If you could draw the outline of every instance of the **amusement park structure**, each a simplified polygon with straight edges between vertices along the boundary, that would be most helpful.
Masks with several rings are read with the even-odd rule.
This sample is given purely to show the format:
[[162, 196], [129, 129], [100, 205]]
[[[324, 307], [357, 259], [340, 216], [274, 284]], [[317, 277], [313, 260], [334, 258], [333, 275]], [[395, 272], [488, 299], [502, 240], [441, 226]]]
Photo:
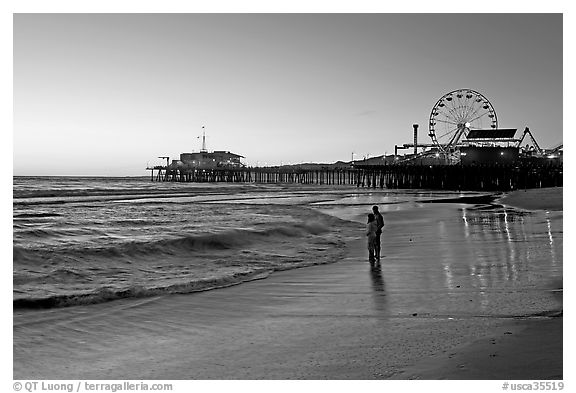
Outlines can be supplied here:
[[[508, 163], [521, 157], [540, 157], [557, 158], [561, 156], [563, 144], [558, 145], [553, 150], [545, 150], [540, 147], [531, 131], [526, 127], [520, 140], [515, 138], [516, 129], [504, 128], [499, 128], [496, 112], [492, 104], [483, 94], [471, 89], [458, 89], [445, 94], [435, 103], [430, 114], [428, 127], [431, 143], [418, 143], [417, 138], [418, 125], [414, 123], [414, 142], [395, 146], [395, 155], [397, 163], [424, 163], [448, 165], [452, 164], [481, 163]], [[398, 156], [398, 150], [414, 148], [414, 154]], [[527, 145], [521, 145], [526, 141]], [[423, 149], [418, 153], [419, 148]]]

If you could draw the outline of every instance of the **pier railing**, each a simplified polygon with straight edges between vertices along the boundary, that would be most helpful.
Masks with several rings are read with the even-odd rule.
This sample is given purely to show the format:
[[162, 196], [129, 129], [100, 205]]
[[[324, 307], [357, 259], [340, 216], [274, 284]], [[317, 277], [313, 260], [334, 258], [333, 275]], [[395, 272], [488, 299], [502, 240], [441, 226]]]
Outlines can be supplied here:
[[519, 189], [550, 187], [559, 187], [563, 185], [563, 168], [561, 164], [545, 165], [538, 164], [516, 165], [399, 165], [364, 166], [358, 164], [353, 167], [323, 167], [302, 169], [291, 167], [259, 167], [225, 168], [185, 170], [175, 169], [165, 166], [151, 167], [151, 181], [196, 182], [239, 182], [262, 183], [289, 183], [331, 185], [353, 185], [359, 187], [400, 189], [429, 189], [495, 191], [507, 191]]

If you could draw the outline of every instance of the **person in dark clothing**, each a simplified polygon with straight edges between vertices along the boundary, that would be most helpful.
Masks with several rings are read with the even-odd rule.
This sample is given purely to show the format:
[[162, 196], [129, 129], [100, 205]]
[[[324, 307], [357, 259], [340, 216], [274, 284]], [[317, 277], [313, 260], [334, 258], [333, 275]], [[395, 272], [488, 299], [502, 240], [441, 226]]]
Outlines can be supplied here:
[[376, 237], [374, 246], [375, 248], [375, 258], [380, 260], [381, 243], [381, 239], [382, 229], [384, 226], [384, 220], [382, 215], [379, 211], [379, 210], [378, 206], [373, 206], [372, 209], [377, 225]]

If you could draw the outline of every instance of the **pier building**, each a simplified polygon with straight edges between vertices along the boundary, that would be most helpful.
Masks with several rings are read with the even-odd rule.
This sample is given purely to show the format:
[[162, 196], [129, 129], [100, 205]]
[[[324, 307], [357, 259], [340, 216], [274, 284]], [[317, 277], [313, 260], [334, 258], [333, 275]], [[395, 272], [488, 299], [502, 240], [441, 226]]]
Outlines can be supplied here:
[[181, 165], [177, 163], [180, 162], [182, 166], [194, 169], [232, 168], [240, 168], [245, 166], [242, 162], [243, 156], [227, 151], [215, 151], [211, 152], [201, 151], [202, 152], [184, 153], [180, 153], [180, 160], [174, 160], [175, 165]]

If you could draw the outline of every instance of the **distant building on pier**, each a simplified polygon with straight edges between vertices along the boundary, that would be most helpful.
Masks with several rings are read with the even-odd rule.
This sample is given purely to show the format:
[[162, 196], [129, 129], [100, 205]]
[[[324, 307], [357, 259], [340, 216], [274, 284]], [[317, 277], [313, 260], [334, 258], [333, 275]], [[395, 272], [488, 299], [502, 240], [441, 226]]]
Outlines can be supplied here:
[[180, 160], [173, 160], [172, 166], [183, 167], [191, 169], [204, 169], [227, 168], [241, 168], [245, 166], [241, 161], [243, 156], [226, 151], [212, 151], [214, 152], [200, 151], [202, 152], [186, 153], [180, 153]]
[[465, 165], [484, 164], [511, 164], [517, 161], [519, 156], [518, 140], [514, 138], [517, 129], [481, 129], [477, 130], [470, 130], [466, 139], [460, 149], [460, 156], [461, 164]]

